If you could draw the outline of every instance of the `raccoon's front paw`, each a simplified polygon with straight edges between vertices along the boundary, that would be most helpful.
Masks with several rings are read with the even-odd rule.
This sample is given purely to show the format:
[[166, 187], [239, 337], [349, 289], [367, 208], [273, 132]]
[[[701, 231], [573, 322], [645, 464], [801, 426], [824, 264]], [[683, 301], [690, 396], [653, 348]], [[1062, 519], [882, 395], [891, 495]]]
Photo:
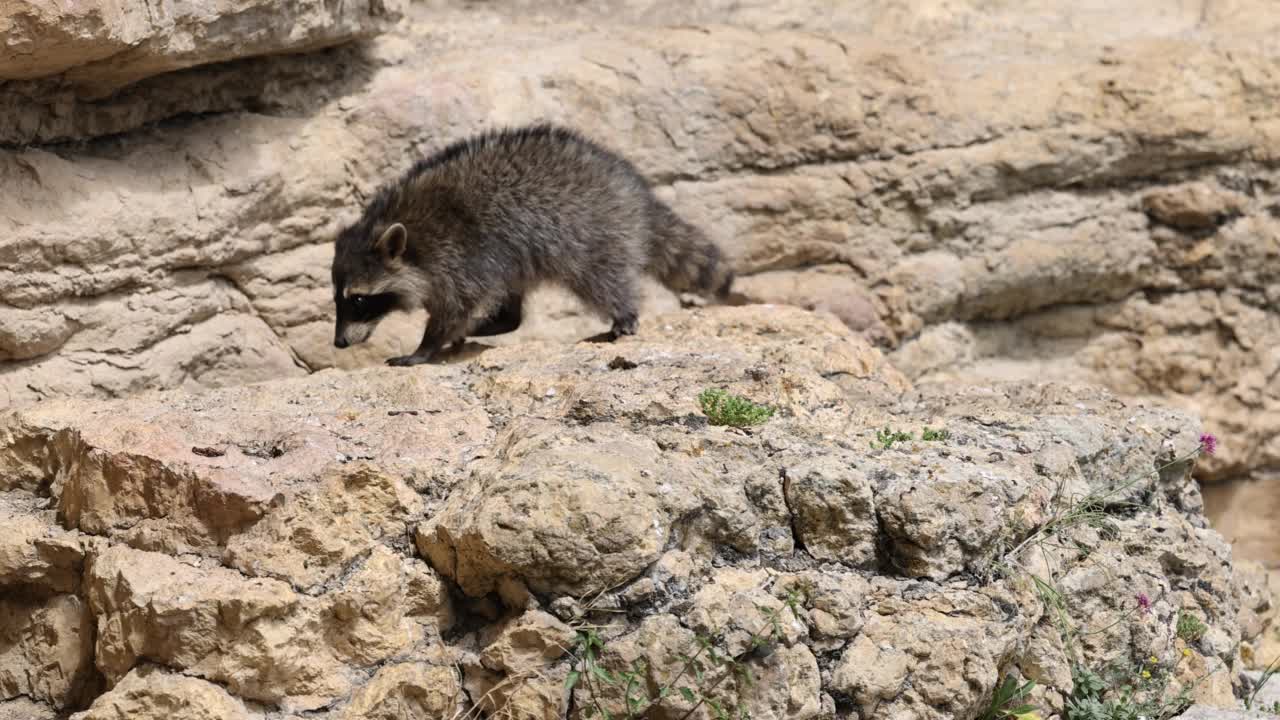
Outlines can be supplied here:
[[386, 362], [387, 365], [397, 367], [408, 367], [427, 363], [431, 360], [431, 355], [408, 355], [390, 358]]

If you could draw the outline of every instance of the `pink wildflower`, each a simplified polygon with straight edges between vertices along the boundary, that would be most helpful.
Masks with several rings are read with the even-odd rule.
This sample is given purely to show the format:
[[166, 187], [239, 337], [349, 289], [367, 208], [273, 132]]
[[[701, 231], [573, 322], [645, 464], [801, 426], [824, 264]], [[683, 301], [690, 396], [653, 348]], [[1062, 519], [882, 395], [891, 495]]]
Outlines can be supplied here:
[[1200, 436], [1200, 447], [1205, 454], [1212, 455], [1215, 453], [1218, 440], [1213, 434], [1205, 433]]
[[1151, 602], [1148, 596], [1144, 593], [1137, 593], [1136, 598], [1139, 608], [1144, 614], [1150, 612]]

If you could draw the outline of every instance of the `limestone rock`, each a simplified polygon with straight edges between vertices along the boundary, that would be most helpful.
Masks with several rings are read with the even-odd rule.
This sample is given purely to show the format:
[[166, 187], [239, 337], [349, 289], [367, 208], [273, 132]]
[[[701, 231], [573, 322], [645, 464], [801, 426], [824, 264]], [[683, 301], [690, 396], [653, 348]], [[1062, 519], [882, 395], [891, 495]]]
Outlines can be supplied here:
[[143, 665], [133, 670], [110, 690], [97, 698], [88, 710], [73, 715], [74, 720], [110, 720], [123, 717], [139, 720], [251, 720], [262, 716], [257, 713], [250, 713], [242, 702], [217, 685], [203, 680], [169, 672], [149, 665]]
[[400, 663], [386, 666], [378, 671], [367, 684], [356, 691], [351, 701], [337, 716], [343, 720], [402, 720], [408, 718], [451, 718], [458, 711], [462, 690], [455, 669], [429, 665], [422, 663]]
[[855, 458], [837, 456], [823, 458], [785, 469], [786, 477], [784, 485], [788, 506], [795, 515], [797, 530], [806, 550], [815, 558], [846, 563], [858, 568], [873, 565], [876, 559], [875, 539], [879, 533], [873, 495], [867, 477], [859, 470]]
[[1203, 489], [1206, 512], [1213, 520], [1214, 527], [1228, 539], [1241, 557], [1254, 559], [1272, 565], [1280, 561], [1280, 547], [1277, 543], [1274, 524], [1271, 520], [1280, 512], [1280, 474], [1263, 472], [1252, 478], [1206, 485]]
[[83, 600], [75, 595], [62, 594], [40, 600], [9, 593], [0, 591], [0, 699], [22, 696], [60, 708], [76, 707], [97, 692], [99, 681], [93, 666], [93, 616]]
[[780, 587], [785, 593], [798, 595], [805, 610], [805, 620], [810, 627], [810, 634], [815, 643], [847, 640], [858, 635], [864, 623], [870, 586], [860, 574], [807, 571], [778, 579]]
[[1197, 704], [1190, 707], [1178, 717], [1188, 720], [1263, 720], [1276, 717], [1271, 713], [1259, 711], [1248, 711], [1237, 709], [1229, 709], [1208, 705], [1201, 705]]
[[50, 513], [42, 513], [31, 508], [29, 503], [17, 493], [0, 494], [0, 527], [6, 529], [0, 535], [0, 588], [19, 588], [28, 592], [45, 593], [51, 592], [60, 593], [75, 592], [79, 587], [85, 556], [85, 539], [63, 530], [54, 523]]
[[33, 701], [25, 697], [19, 697], [7, 700], [0, 700], [0, 720], [58, 720], [59, 714], [49, 705]]
[[[1280, 124], [1265, 112], [1280, 96], [1272, 39], [1279, 28], [1266, 0], [1204, 4], [1137, 3], [1120, 19], [1093, 6], [1040, 0], [996, 7], [974, 2], [804, 4], [751, 2], [461, 3], [217, 3], [145, 13], [121, 3], [11, 3], [0, 18], [0, 75], [11, 79], [0, 92], [0, 179], [7, 190], [0, 202], [0, 407], [68, 396], [125, 396], [153, 388], [221, 386], [303, 374], [309, 369], [373, 364], [413, 343], [422, 318], [397, 319], [358, 352], [334, 352], [326, 274], [332, 236], [376, 186], [427, 152], [484, 126], [552, 119], [580, 127], [631, 156], [667, 200], [722, 241], [741, 278], [738, 298], [826, 310], [889, 351], [912, 380], [943, 384], [999, 378], [1097, 382], [1131, 398], [1162, 396], [1200, 414], [1224, 442], [1198, 472], [1209, 481], [1254, 481], [1280, 463], [1280, 397], [1277, 392], [1280, 226], [1272, 199]], [[520, 339], [574, 340], [599, 325], [571, 300], [538, 297]], [[309, 50], [386, 30], [403, 14], [403, 21], [367, 45], [305, 56], [244, 57]], [[646, 304], [646, 316], [676, 308], [674, 296], [657, 290]], [[1266, 536], [1243, 547], [1265, 560]]]
[[85, 87], [87, 93], [102, 95], [144, 77], [176, 69], [261, 54], [305, 51], [372, 34], [396, 19], [404, 4], [380, 1], [330, 7], [308, 2], [266, 3], [219, 3], [197, 6], [170, 5], [157, 13], [125, 3], [103, 2], [64, 6], [22, 1], [9, 4], [0, 18], [0, 29], [8, 40], [0, 55], [0, 79], [30, 79], [64, 72], [70, 82]]
[[[365, 560], [351, 570], [341, 586], [327, 595], [321, 618], [328, 621], [324, 631], [324, 639], [339, 660], [359, 666], [371, 666], [402, 653], [418, 644], [424, 633], [423, 624], [448, 615], [448, 599], [435, 587], [436, 594], [423, 594], [418, 586], [426, 572], [414, 560], [402, 557], [380, 546], [373, 549]], [[444, 622], [436, 622], [435, 630], [448, 629]]]
[[[1273, 684], [1274, 675], [1267, 683], [1257, 688], [1257, 693], [1253, 699], [1253, 708], [1262, 709], [1267, 712], [1274, 712], [1274, 708], [1280, 707], [1280, 685]], [[1262, 671], [1248, 672], [1249, 678], [1255, 684], [1262, 681]]]
[[[0, 425], [0, 509], [15, 532], [0, 542], [0, 574], [25, 614], [0, 666], [4, 694], [31, 694], [58, 711], [153, 713], [171, 705], [182, 712], [295, 718], [450, 717], [461, 710], [553, 720], [594, 705], [621, 711], [623, 686], [569, 680], [585, 670], [576, 632], [589, 627], [601, 636], [598, 660], [609, 673], [631, 672], [652, 691], [701, 673], [720, 701], [766, 718], [976, 716], [1004, 676], [1014, 671], [1047, 684], [1035, 701], [1058, 711], [1073, 679], [1057, 621], [1088, 629], [1071, 647], [1087, 664], [1155, 655], [1172, 673], [1171, 692], [1193, 686], [1200, 702], [1230, 702], [1234, 678], [1265, 639], [1270, 600], [1256, 574], [1233, 569], [1230, 549], [1205, 521], [1192, 473], [1200, 426], [1185, 412], [1124, 400], [1095, 386], [1017, 383], [914, 387], [866, 340], [829, 313], [756, 306], [685, 309], [647, 319], [637, 335], [611, 343], [518, 342], [427, 367], [338, 371], [201, 393], [175, 390], [118, 400], [52, 401], [9, 412]], [[715, 386], [776, 408], [766, 423], [741, 428], [710, 424], [695, 398]], [[1060, 516], [1086, 497], [1100, 497], [1092, 524], [1061, 525]], [[655, 716], [680, 717], [695, 704], [671, 689], [654, 706]], [[1052, 581], [1067, 615], [1047, 610], [1028, 573]], [[67, 669], [36, 684], [13, 669], [52, 661]], [[1206, 628], [1193, 642], [1177, 637], [1178, 614], [1192, 613]], [[693, 673], [688, 661], [706, 642], [718, 657]], [[888, 443], [876, 435], [887, 427], [913, 437]], [[1196, 686], [1197, 675], [1220, 665], [1226, 671]], [[1137, 611], [1137, 591], [1150, 598], [1150, 613]]]
[[686, 623], [695, 631], [706, 637], [720, 636], [724, 651], [735, 658], [756, 649], [758, 645], [766, 643], [792, 645], [806, 632], [806, 628], [785, 604], [765, 591], [771, 579], [767, 572], [725, 569], [717, 572], [691, 599], [692, 607]]
[[[93, 663], [94, 619], [83, 598], [79, 594], [87, 549], [95, 547], [97, 543], [56, 526], [52, 513], [41, 509], [44, 504], [22, 491], [0, 492], [0, 602], [0, 699], [22, 696], [61, 709], [80, 706], [99, 691], [100, 680]], [[32, 717], [40, 714], [32, 708]]]
[[[75, 403], [47, 403], [0, 425], [3, 450], [24, 486], [56, 483], [59, 511], [71, 527], [120, 539], [139, 548], [220, 554], [225, 547], [232, 562], [240, 563], [245, 548], [289, 539], [239, 566], [252, 574], [271, 574], [306, 586], [329, 577], [350, 558], [404, 527], [406, 517], [421, 511], [420, 501], [393, 472], [422, 487], [450, 479], [439, 475], [439, 461], [455, 459], [462, 445], [490, 437], [487, 420], [472, 401], [463, 400], [438, 384], [429, 387], [412, 376], [383, 376], [364, 385], [358, 393], [332, 392], [336, 378], [286, 387], [247, 389], [222, 398], [196, 395], [156, 397], [135, 406], [102, 405], [90, 410]], [[380, 457], [383, 473], [359, 468], [360, 461]]]
[[553, 616], [541, 611], [530, 611], [512, 619], [497, 629], [496, 636], [485, 648], [480, 657], [481, 662], [489, 669], [515, 675], [529, 674], [555, 662], [573, 647], [577, 633]]
[[893, 596], [885, 585], [872, 601], [874, 610], [860, 634], [845, 650], [832, 672], [831, 688], [848, 696], [864, 716], [893, 717], [904, 712], [939, 718], [953, 716], [961, 706], [975, 704], [977, 696], [994, 688], [998, 680], [995, 669], [1016, 650], [1009, 635], [1000, 629], [1009, 625], [1027, 631], [1036, 612], [1026, 595], [1013, 595], [1018, 605], [1002, 607], [994, 595], [958, 590], [931, 593], [917, 601]]
[[95, 558], [90, 569], [89, 599], [98, 618], [97, 663], [108, 679], [117, 679], [143, 657], [225, 685], [240, 697], [306, 710], [327, 704], [351, 691], [354, 668], [373, 667], [420, 645], [426, 637], [438, 637], [432, 613], [442, 610], [426, 601], [443, 602], [421, 593], [421, 572], [413, 567], [416, 562], [377, 548], [332, 591], [318, 597], [297, 594], [281, 581], [249, 578], [222, 568], [196, 568], [162, 555], [114, 547]]
[[493, 591], [501, 577], [517, 577], [535, 591], [580, 594], [596, 592], [632, 578], [657, 558], [667, 540], [672, 521], [661, 488], [687, 485], [678, 469], [662, 468], [652, 462], [659, 449], [656, 444], [622, 430], [598, 426], [566, 436], [561, 427], [517, 425], [503, 442], [507, 450], [487, 468], [480, 470], [467, 492], [455, 494], [432, 524], [418, 528], [417, 545], [441, 573], [453, 578], [468, 595], [478, 596]]
[[236, 535], [228, 541], [224, 555], [228, 563], [257, 575], [266, 575], [285, 579], [300, 587], [312, 587], [341, 573], [356, 557], [377, 547], [380, 541], [402, 541], [409, 519], [421, 513], [423, 502], [400, 478], [387, 475], [368, 465], [355, 464], [341, 471], [331, 473], [309, 492], [295, 494], [245, 532]]
[[120, 681], [141, 659], [150, 659], [226, 685], [239, 696], [277, 702], [296, 696], [305, 704], [335, 697], [350, 691], [350, 683], [331, 654], [324, 652], [312, 604], [276, 580], [247, 579], [232, 571], [219, 568], [198, 569], [164, 555], [112, 547], [93, 560], [89, 572], [89, 599], [98, 623], [96, 662], [110, 683]]
[[562, 666], [533, 675], [510, 676], [481, 695], [478, 705], [493, 714], [536, 720], [558, 720], [566, 715], [568, 693], [565, 689], [566, 668]]
[[821, 676], [818, 663], [811, 650], [805, 645], [780, 648], [763, 663], [751, 688], [744, 689], [743, 695], [747, 696], [746, 702], [753, 708], [752, 717], [767, 718], [771, 720], [804, 720], [821, 716], [823, 709], [821, 694]]
[[1182, 230], [1203, 230], [1223, 224], [1242, 211], [1243, 199], [1233, 193], [1201, 183], [1190, 183], [1181, 186], [1156, 190], [1143, 197], [1143, 208], [1157, 221]]

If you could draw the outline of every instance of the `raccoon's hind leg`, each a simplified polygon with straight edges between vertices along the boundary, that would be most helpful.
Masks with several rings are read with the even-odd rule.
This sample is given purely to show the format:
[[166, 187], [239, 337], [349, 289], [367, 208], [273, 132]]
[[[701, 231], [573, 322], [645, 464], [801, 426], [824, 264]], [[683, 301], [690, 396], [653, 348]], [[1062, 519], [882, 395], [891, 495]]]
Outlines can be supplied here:
[[588, 304], [611, 321], [611, 329], [604, 333], [586, 339], [592, 342], [610, 342], [627, 335], [634, 335], [638, 328], [638, 319], [636, 281], [633, 272], [616, 268], [609, 268], [591, 276], [578, 278], [570, 284], [570, 289]]
[[467, 334], [472, 337], [484, 337], [504, 334], [516, 331], [522, 324], [523, 293], [510, 293], [496, 312]]
[[638, 329], [638, 315], [635, 311], [619, 316], [612, 317], [612, 326], [608, 334], [614, 340], [622, 336], [635, 335]]

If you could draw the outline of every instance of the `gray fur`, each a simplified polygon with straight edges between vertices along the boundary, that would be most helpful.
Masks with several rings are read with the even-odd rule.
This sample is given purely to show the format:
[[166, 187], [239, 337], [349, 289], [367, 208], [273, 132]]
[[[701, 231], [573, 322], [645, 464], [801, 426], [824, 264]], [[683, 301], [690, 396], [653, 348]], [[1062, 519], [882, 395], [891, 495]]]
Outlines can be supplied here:
[[513, 330], [520, 325], [524, 295], [542, 282], [559, 282], [612, 324], [609, 338], [635, 333], [638, 321], [637, 281], [642, 273], [653, 274], [670, 289], [724, 298], [734, 277], [715, 244], [654, 196], [648, 183], [628, 161], [563, 127], [537, 126], [487, 132], [454, 144], [421, 161], [399, 179], [381, 189], [357, 222], [342, 231], [337, 239], [332, 270], [336, 311], [335, 345], [342, 347], [362, 341], [390, 310], [425, 307], [430, 315], [421, 343], [412, 355], [387, 360], [392, 366], [426, 363], [438, 351], [470, 335], [493, 335]]

